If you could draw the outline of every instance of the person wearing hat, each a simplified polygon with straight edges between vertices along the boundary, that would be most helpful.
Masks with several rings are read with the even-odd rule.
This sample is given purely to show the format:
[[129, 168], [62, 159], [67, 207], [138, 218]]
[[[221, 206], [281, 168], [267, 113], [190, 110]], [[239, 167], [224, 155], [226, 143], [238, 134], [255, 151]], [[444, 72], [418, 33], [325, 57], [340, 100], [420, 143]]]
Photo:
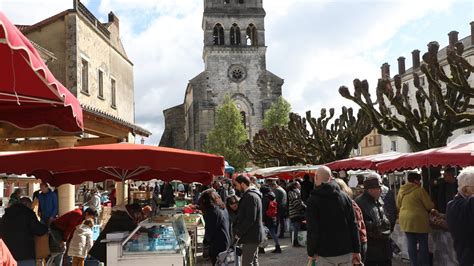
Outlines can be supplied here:
[[382, 190], [382, 185], [378, 174], [374, 173], [368, 176], [364, 182], [364, 193], [357, 197], [355, 201], [362, 211], [366, 228], [368, 240], [367, 243], [367, 251], [365, 261], [365, 265], [391, 265], [392, 254], [390, 237], [391, 231], [390, 223], [385, 213], [383, 206], [384, 204], [381, 198]]
[[396, 204], [399, 211], [399, 218], [400, 230], [406, 234], [409, 258], [413, 265], [429, 265], [428, 233], [432, 231], [429, 222], [429, 212], [433, 210], [434, 204], [431, 200], [429, 195], [421, 185], [421, 175], [415, 172], [409, 172], [407, 178], [408, 182], [400, 188], [397, 198]]

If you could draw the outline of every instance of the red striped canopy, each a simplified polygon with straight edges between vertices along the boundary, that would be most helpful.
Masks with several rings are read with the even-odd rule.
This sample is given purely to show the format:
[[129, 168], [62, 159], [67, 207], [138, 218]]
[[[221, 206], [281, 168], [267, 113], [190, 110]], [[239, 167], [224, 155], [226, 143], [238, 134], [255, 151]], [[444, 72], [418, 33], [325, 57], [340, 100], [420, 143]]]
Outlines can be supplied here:
[[462, 167], [474, 165], [474, 139], [469, 142], [446, 146], [413, 153], [406, 154], [396, 159], [377, 164], [377, 170], [382, 173], [425, 167], [450, 166], [457, 166]]
[[51, 73], [36, 50], [25, 36], [0, 12], [0, 122], [7, 122], [19, 128], [28, 129], [45, 125], [55, 127], [66, 132], [81, 132], [83, 128], [82, 110], [79, 102]]
[[363, 156], [345, 159], [332, 162], [325, 165], [334, 171], [347, 170], [364, 170], [366, 169], [375, 170], [377, 163], [395, 159], [405, 154], [406, 153], [390, 152], [385, 153]]

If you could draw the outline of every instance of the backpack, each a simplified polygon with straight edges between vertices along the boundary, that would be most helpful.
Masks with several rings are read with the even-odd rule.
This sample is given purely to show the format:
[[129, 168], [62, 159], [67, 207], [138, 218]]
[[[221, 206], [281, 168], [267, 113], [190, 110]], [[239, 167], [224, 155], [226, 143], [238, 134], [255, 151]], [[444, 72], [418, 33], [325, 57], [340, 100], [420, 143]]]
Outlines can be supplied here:
[[265, 214], [267, 214], [265, 215], [272, 218], [277, 216], [277, 202], [275, 200], [271, 200], [273, 201], [270, 201], [267, 209]]

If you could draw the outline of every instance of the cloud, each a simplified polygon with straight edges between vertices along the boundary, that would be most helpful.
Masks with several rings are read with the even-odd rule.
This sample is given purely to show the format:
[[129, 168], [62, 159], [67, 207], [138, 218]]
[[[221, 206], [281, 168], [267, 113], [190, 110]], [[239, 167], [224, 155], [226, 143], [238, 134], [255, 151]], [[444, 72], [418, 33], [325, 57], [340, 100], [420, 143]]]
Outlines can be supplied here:
[[[340, 0], [336, 1], [322, 0], [267, 0], [263, 2], [267, 13], [266, 22], [267, 68], [285, 80], [283, 93], [293, 106], [293, 110], [302, 114], [307, 110], [311, 110], [316, 116], [322, 107], [335, 107], [337, 111], [341, 105], [353, 106], [352, 103], [339, 96], [338, 89], [340, 85], [352, 86], [353, 78], [368, 79], [371, 86], [375, 88], [376, 80], [380, 74], [380, 66], [391, 54], [392, 48], [398, 46], [400, 41], [397, 37], [401, 30], [433, 14], [450, 13], [454, 0], [423, 0], [419, 1], [407, 0], [396, 1], [386, 0], [379, 1], [371, 0], [358, 1]], [[202, 60], [203, 34], [201, 27], [203, 7], [203, 0], [144, 0], [140, 1], [118, 0], [102, 0], [97, 6], [98, 12], [96, 16], [105, 19], [107, 14], [111, 9], [120, 19], [121, 35], [126, 51], [134, 64], [136, 115], [136, 123], [152, 131], [154, 136], [146, 142], [152, 144], [158, 144], [164, 127], [162, 110], [182, 103], [188, 80], [199, 74], [205, 68]], [[1, 0], [0, 8], [12, 13], [16, 23], [28, 23], [22, 21], [38, 21], [72, 6], [69, 1], [59, 0], [49, 0], [38, 2], [34, 0]], [[401, 40], [409, 40], [417, 37], [404, 32]], [[23, 12], [25, 7], [31, 10], [32, 5], [36, 12]], [[397, 55], [389, 60], [395, 63]], [[426, 24], [430, 20], [422, 20]]]

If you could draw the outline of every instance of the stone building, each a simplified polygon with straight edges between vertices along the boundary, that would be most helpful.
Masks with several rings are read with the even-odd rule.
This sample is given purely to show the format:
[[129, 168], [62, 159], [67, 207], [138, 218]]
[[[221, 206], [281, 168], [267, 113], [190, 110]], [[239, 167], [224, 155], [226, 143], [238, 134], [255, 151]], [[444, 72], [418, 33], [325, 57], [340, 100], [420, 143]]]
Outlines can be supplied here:
[[227, 95], [233, 99], [242, 115], [242, 120], [250, 138], [261, 129], [265, 111], [281, 96], [283, 80], [266, 69], [266, 51], [264, 18], [266, 14], [264, 10], [262, 0], [204, 0], [204, 10], [202, 24], [204, 39], [203, 59], [205, 66], [204, 71], [190, 80], [187, 86], [183, 104], [164, 110], [165, 124], [165, 129], [159, 145], [194, 150], [201, 150], [209, 132], [214, 126], [216, 110]]
[[[426, 77], [420, 69], [421, 63], [419, 50], [412, 50], [412, 68], [406, 69], [405, 65], [405, 57], [402, 56], [398, 58], [398, 72], [401, 78], [403, 84], [407, 84], [409, 87], [409, 96], [413, 106], [417, 106], [415, 94], [416, 92], [413, 81], [413, 73], [416, 72], [419, 76], [421, 86], [426, 89], [428, 88], [428, 82]], [[474, 21], [470, 23], [471, 35], [459, 40], [457, 31], [452, 31], [448, 33], [449, 45], [453, 45], [459, 41], [463, 43], [464, 47], [463, 57], [472, 65], [474, 65]], [[394, 136], [382, 136], [382, 152], [394, 151], [401, 152], [410, 152], [412, 151], [407, 141], [400, 137]], [[449, 74], [449, 68], [446, 56], [446, 47], [438, 51], [438, 58], [440, 65], [444, 67], [445, 71]], [[474, 133], [474, 126], [465, 128], [454, 131], [452, 136], [448, 139], [448, 143], [460, 135], [465, 134]], [[390, 76], [390, 66], [388, 63], [384, 63], [381, 67], [381, 76]], [[474, 77], [472, 74], [468, 81], [472, 87], [474, 84]], [[474, 99], [471, 99], [471, 104], [474, 104]], [[394, 110], [392, 113], [396, 113]]]
[[134, 97], [133, 64], [128, 57], [120, 39], [119, 19], [113, 12], [109, 12], [108, 21], [104, 23], [100, 22], [80, 1], [74, 0], [73, 8], [59, 13], [32, 25], [23, 25], [19, 27], [26, 37], [54, 54], [55, 60], [48, 63], [48, 67], [57, 79], [77, 97], [84, 111], [85, 137], [103, 137], [103, 140], [90, 140], [89, 144], [109, 142], [117, 142], [109, 138], [124, 139], [133, 142], [135, 135], [150, 136], [149, 132], [134, 124]]
[[[82, 105], [83, 113], [84, 131], [75, 133], [63, 132], [55, 128], [44, 126], [36, 127], [32, 129], [20, 129], [8, 124], [0, 123], [0, 152], [49, 149], [100, 144], [117, 143], [123, 141], [134, 142], [137, 135], [147, 137], [152, 134], [148, 131], [135, 124], [133, 64], [128, 57], [120, 39], [119, 20], [112, 11], [108, 14], [108, 22], [102, 23], [78, 0], [73, 0], [73, 8], [64, 11], [31, 25], [17, 25], [23, 34], [30, 40], [46, 62], [48, 67], [59, 82], [69, 89]], [[75, 207], [75, 186], [68, 184], [58, 186], [59, 208], [60, 214], [67, 212]], [[117, 183], [117, 195], [121, 195], [122, 184]], [[118, 203], [122, 202], [119, 196]]]

